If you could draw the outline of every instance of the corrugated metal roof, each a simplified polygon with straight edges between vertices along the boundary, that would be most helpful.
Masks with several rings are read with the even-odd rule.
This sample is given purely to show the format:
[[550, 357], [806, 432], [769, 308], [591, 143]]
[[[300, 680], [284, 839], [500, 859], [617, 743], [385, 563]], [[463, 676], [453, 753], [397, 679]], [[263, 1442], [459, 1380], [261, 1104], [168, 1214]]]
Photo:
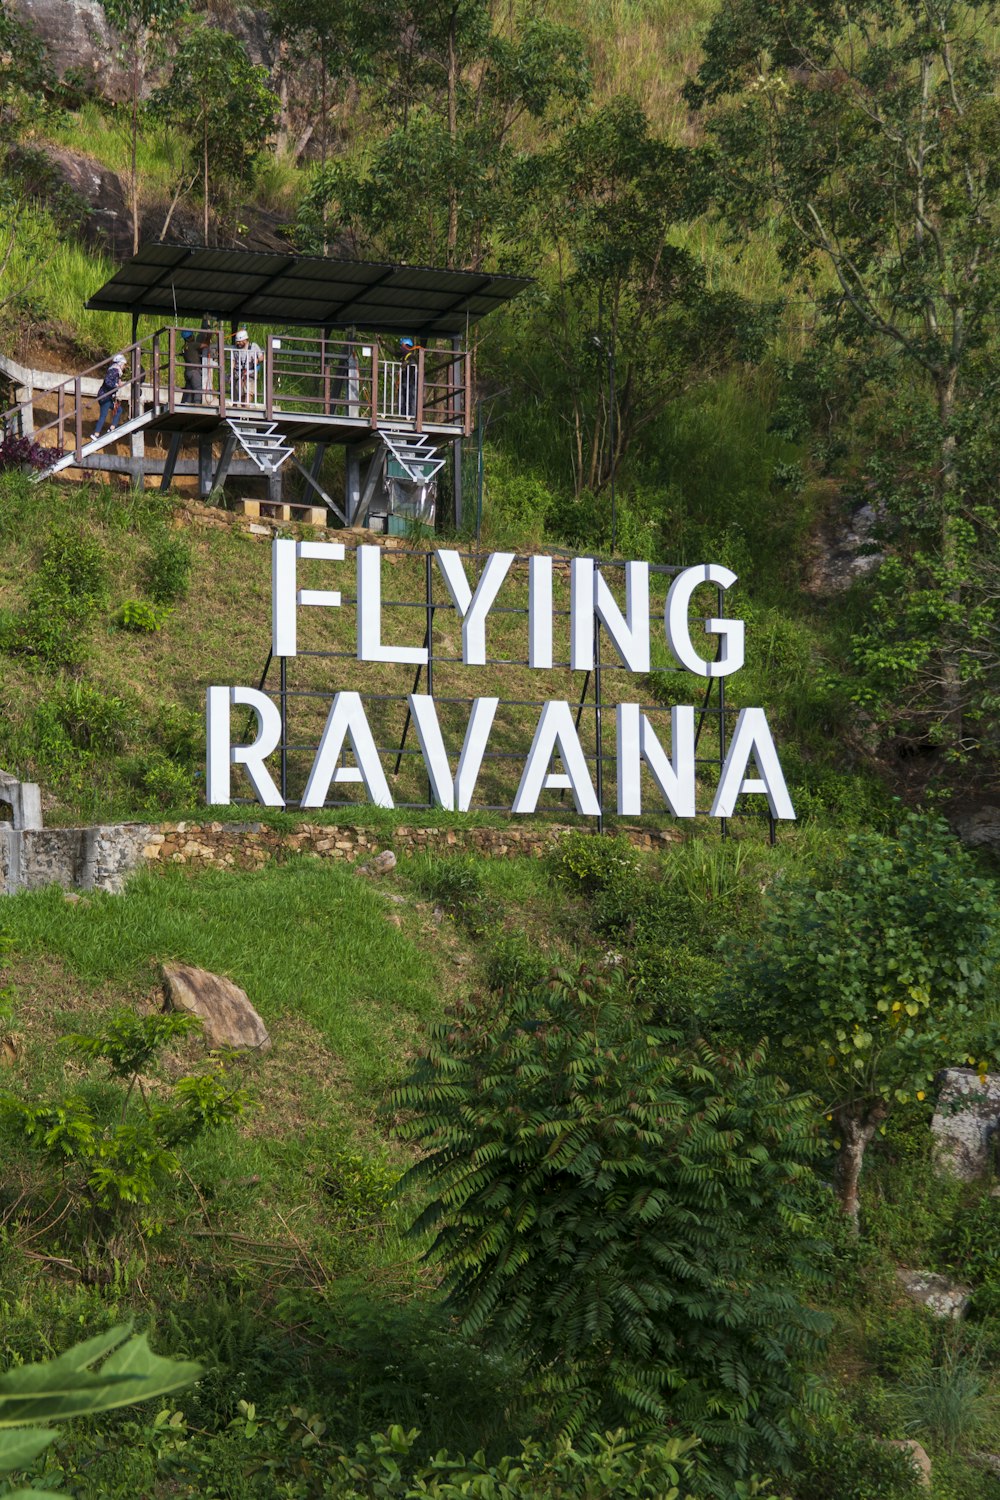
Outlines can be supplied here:
[[531, 278], [256, 251], [215, 249], [154, 243], [143, 246], [86, 304], [88, 309], [164, 317], [199, 317], [206, 313], [225, 321], [336, 327], [425, 337], [455, 335], [531, 285]]

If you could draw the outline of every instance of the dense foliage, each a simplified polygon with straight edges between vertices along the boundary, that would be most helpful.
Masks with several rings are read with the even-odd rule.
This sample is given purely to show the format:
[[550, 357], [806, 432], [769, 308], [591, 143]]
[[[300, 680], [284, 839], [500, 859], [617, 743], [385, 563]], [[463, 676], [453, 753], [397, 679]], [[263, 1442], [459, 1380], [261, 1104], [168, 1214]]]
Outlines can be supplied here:
[[815, 1148], [809, 1106], [764, 1073], [761, 1057], [677, 1048], [671, 1036], [639, 1021], [622, 995], [596, 975], [556, 973], [548, 984], [508, 996], [509, 1007], [496, 1017], [476, 1015], [434, 1029], [430, 1051], [394, 1102], [412, 1115], [403, 1132], [424, 1148], [409, 1177], [430, 1199], [415, 1228], [434, 1232], [432, 1258], [442, 1266], [447, 1296], [467, 1329], [528, 1351], [549, 1390], [558, 1392], [557, 1421], [572, 1434], [596, 1419], [621, 1421], [635, 1432], [692, 1431], [704, 1440], [709, 1472], [721, 1493], [756, 1460], [784, 1465], [793, 1442], [794, 1411], [804, 1394], [799, 1361], [818, 1346], [824, 1322], [795, 1295], [794, 1282], [817, 1264], [808, 1209], [807, 1163]]

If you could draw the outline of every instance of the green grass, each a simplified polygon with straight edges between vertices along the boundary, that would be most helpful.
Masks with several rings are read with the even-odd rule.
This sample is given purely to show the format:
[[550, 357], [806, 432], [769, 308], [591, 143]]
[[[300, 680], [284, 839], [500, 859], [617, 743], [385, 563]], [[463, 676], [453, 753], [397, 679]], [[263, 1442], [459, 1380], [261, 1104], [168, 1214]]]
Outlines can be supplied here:
[[349, 869], [329, 863], [303, 859], [250, 874], [214, 872], [190, 876], [172, 870], [135, 878], [124, 896], [92, 895], [85, 904], [68, 905], [59, 889], [12, 897], [4, 904], [4, 920], [17, 952], [57, 957], [85, 984], [148, 988], [161, 961], [174, 958], [227, 975], [244, 989], [277, 1039], [301, 1017], [317, 1030], [342, 1064], [350, 1084], [362, 1093], [378, 1092], [397, 1075], [422, 1023], [440, 1011], [440, 989], [435, 964], [423, 943], [388, 923], [384, 887], [368, 885]]

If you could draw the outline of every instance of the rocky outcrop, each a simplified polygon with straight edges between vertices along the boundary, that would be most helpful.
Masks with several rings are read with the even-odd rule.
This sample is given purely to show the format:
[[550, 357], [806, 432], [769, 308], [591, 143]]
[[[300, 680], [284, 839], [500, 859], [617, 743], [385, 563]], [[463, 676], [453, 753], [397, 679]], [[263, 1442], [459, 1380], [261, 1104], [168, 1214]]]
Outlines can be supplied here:
[[263, 1021], [250, 1002], [245, 992], [229, 979], [191, 965], [173, 962], [162, 965], [165, 1001], [164, 1009], [186, 1012], [195, 1016], [202, 1022], [205, 1034], [213, 1046], [245, 1050], [267, 1051], [271, 1048], [271, 1040]]
[[943, 1275], [928, 1271], [897, 1268], [897, 1277], [910, 1297], [937, 1317], [957, 1320], [963, 1317], [972, 1294], [969, 1287], [951, 1281]]
[[940, 1088], [937, 1105], [931, 1124], [937, 1163], [941, 1169], [963, 1181], [972, 1181], [985, 1175], [993, 1168], [1000, 1117], [1000, 1076], [987, 1076], [983, 1081], [975, 1070], [967, 1068], [946, 1069], [940, 1076]]
[[[114, 34], [109, 26], [100, 0], [13, 0], [13, 9], [21, 21], [29, 25], [46, 45], [50, 66], [59, 78], [72, 80], [83, 93], [91, 93], [115, 100], [126, 97], [130, 83], [120, 60]], [[244, 42], [252, 61], [273, 69], [276, 59], [274, 45], [269, 35], [265, 16], [255, 7], [216, 1], [207, 6], [208, 13]], [[146, 93], [161, 81], [157, 76], [148, 81]]]
[[874, 540], [879, 518], [874, 505], [865, 503], [855, 509], [847, 519], [830, 519], [817, 546], [812, 562], [810, 586], [816, 594], [829, 595], [846, 591], [857, 579], [866, 576], [879, 566], [884, 556]]

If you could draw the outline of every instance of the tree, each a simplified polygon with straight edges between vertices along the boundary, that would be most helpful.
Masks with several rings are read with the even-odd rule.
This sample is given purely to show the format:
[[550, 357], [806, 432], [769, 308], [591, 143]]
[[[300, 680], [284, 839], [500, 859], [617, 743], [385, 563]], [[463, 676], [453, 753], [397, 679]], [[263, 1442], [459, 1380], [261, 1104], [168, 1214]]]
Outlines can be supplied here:
[[133, 253], [138, 252], [140, 228], [138, 167], [137, 163], [140, 101], [150, 63], [161, 58], [166, 37], [186, 10], [186, 0], [101, 0], [108, 21], [119, 37], [121, 54], [129, 79], [131, 146], [129, 176], [129, 198], [133, 237]]
[[859, 1181], [866, 1149], [896, 1104], [925, 1099], [940, 1068], [969, 1062], [984, 1072], [1000, 1041], [996, 1020], [1000, 919], [995, 888], [940, 820], [913, 814], [904, 819], [896, 836], [857, 834], [824, 860], [813, 879], [783, 880], [772, 888], [760, 935], [735, 976], [737, 999], [730, 1011], [743, 1035], [770, 1037], [776, 1066], [815, 1090], [836, 1137], [835, 1184], [843, 1212], [857, 1225]]
[[[687, 98], [706, 113], [721, 211], [739, 228], [768, 226], [790, 283], [816, 294], [821, 319], [818, 336], [846, 390], [824, 383], [829, 406], [841, 395], [867, 426], [876, 494], [883, 498], [900, 565], [879, 582], [888, 606], [857, 637], [857, 661], [876, 678], [873, 702], [888, 724], [910, 723], [957, 752], [969, 748], [997, 716], [1000, 658], [983, 647], [996, 613], [996, 592], [976, 572], [976, 543], [991, 543], [969, 463], [976, 433], [998, 428], [996, 381], [981, 378], [994, 362], [998, 339], [1000, 138], [1000, 58], [991, 40], [998, 7], [985, 0], [748, 0], [719, 10], [707, 33], [704, 62]], [[915, 594], [924, 601], [921, 619], [909, 610], [909, 636], [895, 627], [894, 608], [905, 612]]]
[[668, 1034], [643, 1023], [629, 1003], [598, 976], [555, 972], [548, 984], [508, 996], [498, 1017], [476, 1013], [433, 1028], [430, 1049], [393, 1103], [408, 1114], [401, 1133], [423, 1149], [408, 1177], [431, 1200], [412, 1230], [435, 1235], [429, 1255], [442, 1266], [447, 1297], [469, 1332], [487, 1331], [492, 1341], [524, 1350], [543, 1375], [564, 1431], [576, 1434], [594, 1421], [623, 1424], [632, 1433], [695, 1433], [706, 1443], [711, 1474], [727, 1496], [755, 1453], [778, 1465], [789, 1452], [794, 1408], [804, 1395], [796, 1367], [800, 1355], [817, 1347], [823, 1321], [799, 1302], [792, 1284], [812, 1266], [806, 1164], [814, 1147], [808, 1100], [794, 1097], [762, 1068], [763, 1057], [677, 1049]]
[[299, 240], [310, 249], [324, 238], [327, 220], [335, 221], [357, 249], [407, 261], [478, 268], [516, 257], [513, 247], [523, 209], [514, 168], [521, 156], [536, 151], [553, 127], [587, 95], [588, 77], [579, 37], [572, 29], [535, 17], [522, 22], [513, 15], [501, 26], [487, 0], [413, 0], [406, 6], [365, 7], [351, 43], [356, 64], [370, 77], [375, 108], [389, 129], [365, 151], [320, 170], [305, 201], [299, 224]]
[[[320, 167], [325, 167], [328, 155], [331, 81], [348, 70], [351, 60], [351, 32], [348, 7], [332, 6], [325, 0], [271, 0], [268, 13], [269, 26], [278, 45], [280, 64], [280, 96], [283, 122], [285, 118], [289, 76], [294, 68], [295, 102], [300, 102], [311, 93], [319, 92], [312, 109], [313, 118], [295, 153], [297, 158], [318, 126]], [[318, 72], [318, 91], [308, 89], [310, 76]]]
[[[635, 441], [682, 391], [733, 360], [758, 356], [765, 317], [737, 296], [708, 289], [703, 268], [690, 253], [672, 241], [678, 225], [700, 213], [705, 201], [695, 157], [657, 137], [639, 103], [621, 96], [572, 123], [547, 150], [521, 164], [517, 200], [532, 205], [534, 256], [553, 267], [534, 302], [523, 304], [521, 354], [510, 362], [538, 398], [553, 401], [570, 428], [574, 491], [599, 493], [622, 464]], [[611, 359], [616, 371], [613, 413], [608, 376]]]
[[223, 195], [233, 186], [247, 183], [273, 130], [278, 101], [269, 85], [267, 69], [251, 62], [242, 42], [230, 33], [200, 22], [191, 25], [177, 50], [169, 83], [156, 95], [156, 109], [185, 128], [200, 159], [203, 196], [203, 226], [206, 245], [209, 237], [210, 183]]

